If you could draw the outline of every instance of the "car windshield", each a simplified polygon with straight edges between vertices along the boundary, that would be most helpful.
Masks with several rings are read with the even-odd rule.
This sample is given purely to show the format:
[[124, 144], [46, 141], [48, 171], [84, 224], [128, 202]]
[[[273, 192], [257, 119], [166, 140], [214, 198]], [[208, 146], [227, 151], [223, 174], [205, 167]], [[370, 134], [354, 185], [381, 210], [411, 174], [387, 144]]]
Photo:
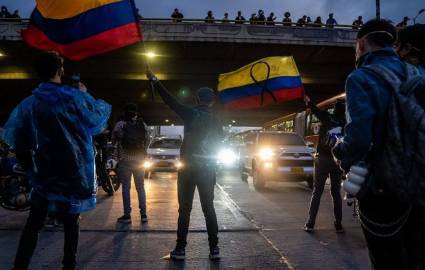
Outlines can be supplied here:
[[301, 137], [296, 134], [273, 133], [272, 133], [263, 133], [265, 134], [260, 134], [259, 139], [259, 144], [264, 145], [264, 144], [269, 145], [289, 145], [300, 146], [304, 146], [305, 144]]
[[150, 148], [158, 148], [175, 149], [179, 149], [181, 145], [181, 140], [177, 139], [160, 139], [162, 140], [155, 141], [151, 144]]

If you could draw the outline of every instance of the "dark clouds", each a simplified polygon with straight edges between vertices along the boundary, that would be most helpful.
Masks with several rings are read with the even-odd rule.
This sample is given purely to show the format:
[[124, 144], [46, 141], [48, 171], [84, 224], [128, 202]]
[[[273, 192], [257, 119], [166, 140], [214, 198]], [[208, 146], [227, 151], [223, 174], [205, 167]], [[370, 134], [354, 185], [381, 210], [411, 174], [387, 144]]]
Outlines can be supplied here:
[[[375, 0], [135, 0], [141, 11], [143, 17], [167, 17], [171, 14], [172, 10], [176, 7], [182, 10], [186, 17], [191, 18], [203, 18], [208, 10], [212, 10], [216, 18], [222, 19], [224, 12], [229, 12], [231, 18], [238, 10], [242, 10], [246, 18], [259, 9], [263, 9], [267, 13], [274, 11], [280, 20], [284, 12], [289, 10], [295, 19], [305, 14], [312, 17], [321, 16], [326, 18], [328, 13], [333, 12], [338, 22], [341, 23], [350, 24], [357, 15], [363, 15], [366, 20], [375, 16]], [[414, 17], [421, 8], [425, 8], [425, 0], [381, 0], [382, 16], [397, 22], [404, 16]], [[0, 5], [6, 5], [12, 10], [17, 9], [21, 10], [22, 17], [28, 17], [35, 3], [30, 0], [0, 0]], [[418, 21], [425, 24], [425, 14], [423, 14]]]

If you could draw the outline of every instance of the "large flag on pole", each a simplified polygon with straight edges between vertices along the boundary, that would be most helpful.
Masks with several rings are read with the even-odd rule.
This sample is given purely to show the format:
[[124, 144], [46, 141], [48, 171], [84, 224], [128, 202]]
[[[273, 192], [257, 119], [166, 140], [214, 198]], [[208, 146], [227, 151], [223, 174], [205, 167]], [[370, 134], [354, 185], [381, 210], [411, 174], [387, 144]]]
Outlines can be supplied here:
[[304, 94], [304, 90], [299, 72], [292, 56], [278, 56], [274, 57], [270, 57], [259, 60], [230, 73], [220, 74], [218, 86], [219, 96], [226, 108], [233, 109], [246, 109], [262, 107], [274, 103], [287, 101], [302, 98]]
[[26, 43], [35, 48], [48, 51], [49, 50], [57, 51], [66, 57], [72, 60], [80, 60], [95, 55], [100, 54], [135, 43], [143, 39], [140, 30], [135, 7], [133, 0], [36, 0], [37, 5], [31, 16], [30, 24], [27, 29], [23, 31], [23, 38]]

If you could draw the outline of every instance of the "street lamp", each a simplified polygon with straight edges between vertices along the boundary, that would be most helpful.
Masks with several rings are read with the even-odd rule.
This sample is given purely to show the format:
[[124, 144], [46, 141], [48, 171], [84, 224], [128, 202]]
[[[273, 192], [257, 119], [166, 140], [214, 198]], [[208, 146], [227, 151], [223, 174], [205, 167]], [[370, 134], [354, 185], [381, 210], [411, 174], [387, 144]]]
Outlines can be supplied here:
[[380, 20], [380, 0], [376, 0], [376, 19], [379, 20]]
[[425, 9], [421, 9], [421, 11], [420, 9], [418, 13], [413, 19], [414, 24], [416, 24], [416, 20], [418, 16], [420, 16], [424, 11], [425, 13]]
[[147, 57], [151, 59], [152, 59], [158, 56], [155, 52], [149, 51], [150, 52], [146, 52], [145, 55]]

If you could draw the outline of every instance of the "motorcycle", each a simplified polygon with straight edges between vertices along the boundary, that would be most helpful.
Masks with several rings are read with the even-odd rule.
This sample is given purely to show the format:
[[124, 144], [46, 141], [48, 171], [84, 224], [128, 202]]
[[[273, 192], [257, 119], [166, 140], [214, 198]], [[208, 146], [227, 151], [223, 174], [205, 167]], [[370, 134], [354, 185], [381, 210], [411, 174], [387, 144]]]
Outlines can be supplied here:
[[116, 191], [120, 188], [121, 183], [118, 177], [117, 170], [117, 165], [118, 163], [114, 157], [115, 147], [109, 142], [99, 143], [95, 143], [96, 151], [96, 167], [98, 186], [101, 186], [104, 191], [110, 196], [113, 196]]
[[0, 206], [8, 210], [19, 211], [25, 211], [29, 210], [30, 206], [30, 194], [31, 188], [29, 181], [25, 172], [22, 167], [18, 164], [16, 159], [6, 144], [0, 142]]

